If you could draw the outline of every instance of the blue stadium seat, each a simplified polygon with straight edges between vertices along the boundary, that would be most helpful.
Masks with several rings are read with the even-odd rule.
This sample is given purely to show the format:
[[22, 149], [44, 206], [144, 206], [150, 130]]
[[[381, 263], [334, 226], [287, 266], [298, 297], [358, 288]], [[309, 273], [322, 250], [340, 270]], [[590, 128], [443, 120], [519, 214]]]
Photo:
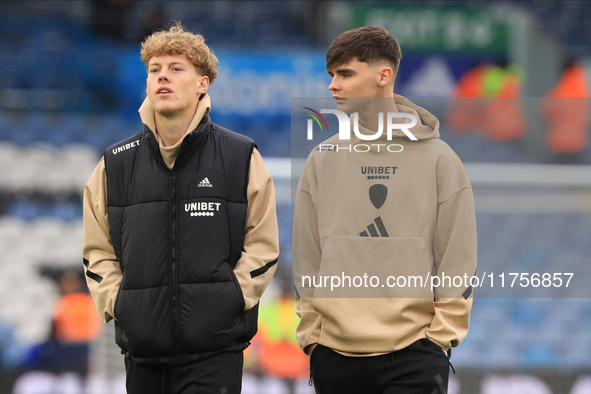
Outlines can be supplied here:
[[45, 136], [44, 141], [56, 146], [60, 147], [74, 139], [75, 130], [71, 126], [71, 122], [69, 122], [67, 117], [62, 116], [59, 120], [56, 120], [52, 122], [48, 122], [46, 135]]
[[13, 131], [10, 138], [12, 141], [20, 145], [27, 145], [34, 141], [38, 141], [41, 140], [46, 128], [46, 119], [45, 114], [38, 112], [27, 113], [24, 122], [13, 125]]
[[58, 200], [54, 203], [53, 210], [53, 216], [66, 221], [71, 221], [82, 217], [82, 208], [81, 204], [66, 200]]
[[8, 114], [4, 111], [0, 111], [0, 140], [9, 140], [12, 133], [12, 129]]
[[550, 346], [546, 344], [542, 343], [538, 341], [533, 341], [528, 347], [525, 352], [522, 360], [523, 364], [529, 367], [533, 367], [537, 368], [544, 367], [550, 367], [555, 365], [557, 357], [556, 351]]
[[13, 216], [29, 221], [32, 221], [39, 217], [41, 212], [41, 209], [39, 205], [33, 202], [26, 200], [16, 200], [8, 206], [5, 212], [6, 215]]

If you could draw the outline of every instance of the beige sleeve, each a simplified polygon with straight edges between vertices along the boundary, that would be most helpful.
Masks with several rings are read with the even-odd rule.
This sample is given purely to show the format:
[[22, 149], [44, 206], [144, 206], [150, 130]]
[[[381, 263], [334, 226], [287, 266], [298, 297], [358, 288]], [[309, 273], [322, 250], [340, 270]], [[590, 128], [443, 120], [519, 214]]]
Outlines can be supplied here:
[[300, 286], [302, 275], [308, 275], [313, 276], [317, 274], [322, 256], [318, 226], [317, 206], [313, 198], [315, 190], [315, 177], [313, 167], [313, 160], [309, 159], [306, 164], [296, 192], [293, 226], [293, 258], [294, 280], [296, 289], [295, 312], [301, 318], [296, 331], [296, 336], [300, 347], [305, 351], [309, 351], [308, 345], [318, 343], [322, 324], [322, 316], [314, 310], [312, 303], [313, 299], [310, 289], [304, 289]]
[[[439, 274], [443, 273], [447, 276], [471, 276], [475, 274], [477, 262], [477, 240], [475, 210], [472, 188], [466, 187], [439, 205], [438, 210], [434, 241], [434, 254]], [[471, 287], [454, 289], [458, 293], [453, 296], [449, 293], [440, 298], [435, 298], [435, 315], [430, 327], [426, 333], [427, 337], [445, 349], [457, 346], [468, 333], [470, 314], [473, 300]]]
[[119, 262], [116, 257], [110, 238], [107, 208], [107, 183], [104, 159], [101, 159], [85, 187], [83, 201], [83, 258], [87, 283], [100, 317], [105, 323], [114, 318], [114, 308], [116, 296], [120, 286], [122, 275]]
[[243, 292], [245, 303], [245, 311], [253, 308], [258, 302], [276, 270], [279, 253], [279, 241], [276, 208], [275, 191], [273, 181], [258, 150], [254, 149], [250, 162], [247, 192], [248, 203], [243, 250], [240, 258], [236, 264], [234, 271]]

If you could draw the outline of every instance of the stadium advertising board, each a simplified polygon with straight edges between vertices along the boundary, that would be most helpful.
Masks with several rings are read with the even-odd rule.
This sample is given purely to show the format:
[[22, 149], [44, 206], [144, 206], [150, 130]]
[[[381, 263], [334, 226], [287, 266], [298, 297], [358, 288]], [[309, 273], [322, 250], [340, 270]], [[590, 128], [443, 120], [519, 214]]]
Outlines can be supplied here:
[[396, 37], [405, 51], [475, 52], [503, 52], [507, 50], [509, 32], [508, 23], [487, 9], [474, 8], [466, 9], [431, 7], [395, 6], [366, 4], [359, 2], [351, 5], [352, 21], [355, 27], [370, 25], [376, 25], [384, 27]]

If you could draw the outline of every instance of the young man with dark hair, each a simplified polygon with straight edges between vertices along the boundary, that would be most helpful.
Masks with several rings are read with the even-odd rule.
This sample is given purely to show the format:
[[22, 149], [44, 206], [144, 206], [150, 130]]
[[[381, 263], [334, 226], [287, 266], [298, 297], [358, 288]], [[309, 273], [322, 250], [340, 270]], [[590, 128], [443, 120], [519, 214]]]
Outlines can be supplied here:
[[[321, 143], [333, 149], [314, 149], [307, 159], [296, 192], [293, 241], [294, 276], [297, 290], [296, 311], [301, 318], [296, 334], [301, 348], [310, 356], [311, 374], [317, 393], [322, 394], [430, 394], [447, 392], [450, 348], [459, 344], [467, 333], [472, 302], [470, 285], [434, 290], [416, 283], [422, 276], [473, 275], [476, 269], [476, 224], [472, 189], [460, 159], [439, 137], [439, 121], [431, 114], [404, 97], [394, 94], [394, 81], [401, 57], [400, 45], [386, 29], [375, 26], [365, 26], [342, 34], [330, 46], [327, 56], [327, 70], [332, 79], [330, 86], [338, 110], [351, 114], [351, 140], [343, 141], [336, 135]], [[322, 278], [333, 280], [329, 273], [338, 275], [344, 285], [357, 273], [378, 276], [371, 286], [358, 283], [334, 296], [322, 284]], [[387, 113], [399, 113], [416, 118], [417, 124], [407, 126], [415, 141], [400, 129], [382, 133], [387, 123], [395, 123]], [[391, 286], [405, 274], [409, 286]], [[304, 277], [319, 277], [321, 284], [308, 280], [307, 286]], [[350, 149], [357, 143], [371, 148], [362, 150]], [[398, 145], [396, 150], [385, 149], [391, 144]], [[410, 286], [411, 278], [415, 280], [415, 289]]]
[[240, 393], [244, 351], [257, 330], [258, 303], [276, 268], [279, 243], [273, 182], [253, 141], [211, 122], [210, 118], [211, 100], [206, 91], [217, 75], [218, 61], [205, 43], [203, 37], [187, 31], [179, 24], [148, 37], [142, 45], [141, 55], [147, 70], [147, 97], [139, 111], [144, 126], [143, 131], [107, 149], [87, 184], [84, 196], [84, 229], [83, 254], [87, 282], [102, 321], [115, 320], [116, 342], [125, 354], [128, 393]]

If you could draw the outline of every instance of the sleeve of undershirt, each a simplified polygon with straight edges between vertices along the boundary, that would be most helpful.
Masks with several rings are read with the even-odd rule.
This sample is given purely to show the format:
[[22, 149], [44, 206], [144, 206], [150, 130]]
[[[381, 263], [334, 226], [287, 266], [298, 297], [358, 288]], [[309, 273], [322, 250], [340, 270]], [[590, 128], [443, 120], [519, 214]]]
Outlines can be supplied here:
[[242, 254], [235, 267], [234, 271], [243, 292], [246, 310], [253, 308], [258, 302], [276, 271], [279, 254], [279, 242], [275, 192], [273, 181], [258, 150], [255, 148], [252, 154], [250, 163], [247, 193], [248, 202], [244, 241]]
[[122, 273], [111, 242], [108, 219], [107, 204], [107, 183], [104, 159], [101, 159], [90, 178], [84, 190], [83, 203], [83, 260], [87, 284], [101, 319], [105, 323], [115, 318], [114, 311], [115, 302], [122, 278]]

